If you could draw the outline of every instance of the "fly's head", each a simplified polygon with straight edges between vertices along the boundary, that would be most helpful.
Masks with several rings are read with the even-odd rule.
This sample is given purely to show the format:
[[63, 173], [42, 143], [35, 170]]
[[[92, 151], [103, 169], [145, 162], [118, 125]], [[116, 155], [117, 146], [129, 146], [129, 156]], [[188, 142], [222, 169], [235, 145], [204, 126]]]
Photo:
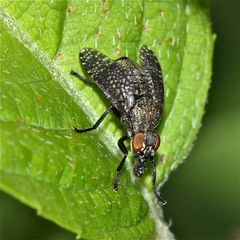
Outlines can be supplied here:
[[136, 134], [132, 138], [131, 142], [131, 146], [135, 160], [134, 173], [135, 177], [140, 177], [144, 172], [146, 163], [149, 158], [154, 156], [155, 152], [156, 152], [160, 145], [160, 138], [158, 134], [156, 133], [149, 132], [143, 133], [144, 132], [140, 132]]

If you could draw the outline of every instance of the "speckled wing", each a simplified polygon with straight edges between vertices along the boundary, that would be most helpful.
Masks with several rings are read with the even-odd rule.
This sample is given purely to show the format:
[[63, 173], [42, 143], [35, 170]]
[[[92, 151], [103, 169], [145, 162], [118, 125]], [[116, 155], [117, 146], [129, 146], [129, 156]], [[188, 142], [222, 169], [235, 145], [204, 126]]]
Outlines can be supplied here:
[[161, 67], [157, 58], [153, 52], [153, 51], [144, 46], [143, 45], [140, 51], [141, 67], [141, 68], [145, 77], [145, 82], [144, 86], [145, 90], [148, 89], [147, 91], [151, 94], [147, 96], [151, 99], [148, 100], [154, 100], [155, 106], [158, 111], [157, 115], [160, 117], [164, 101], [164, 90], [162, 74]]
[[80, 60], [84, 68], [91, 78], [95, 82], [112, 104], [119, 112], [123, 113], [128, 111], [134, 103], [134, 94], [136, 91], [135, 86], [136, 88], [136, 76], [139, 72], [139, 66], [127, 58], [121, 58], [115, 61], [110, 59], [104, 55], [92, 49], [83, 49], [80, 53]]
[[114, 62], [114, 61], [108, 58], [108, 57], [101, 53], [93, 49], [89, 48], [85, 48], [80, 51], [79, 56], [80, 61], [84, 69], [89, 75], [93, 80], [97, 80], [96, 79], [101, 72], [105, 70], [108, 66]]

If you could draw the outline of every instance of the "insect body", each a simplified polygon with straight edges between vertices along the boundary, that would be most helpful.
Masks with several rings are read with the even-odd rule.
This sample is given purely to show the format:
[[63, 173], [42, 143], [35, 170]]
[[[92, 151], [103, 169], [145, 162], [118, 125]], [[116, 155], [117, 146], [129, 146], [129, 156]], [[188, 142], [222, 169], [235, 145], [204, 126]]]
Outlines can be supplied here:
[[[134, 175], [140, 177], [144, 172], [146, 166], [146, 162], [150, 160], [152, 164], [152, 183], [154, 192], [157, 198], [163, 205], [167, 202], [159, 196], [160, 195], [156, 188], [156, 169], [154, 159], [154, 155], [160, 144], [160, 139], [159, 134], [155, 133], [155, 129], [159, 123], [164, 100], [164, 92], [161, 68], [159, 63], [153, 52], [144, 45], [140, 51], [141, 65], [138, 64], [125, 57], [114, 60], [110, 59], [98, 51], [88, 48], [82, 49], [79, 55], [80, 61], [84, 69], [101, 90], [111, 103], [111, 105], [91, 128], [83, 129], [74, 128], [75, 131], [80, 133], [89, 131], [97, 128], [109, 112], [114, 109], [119, 113], [121, 122], [127, 130], [127, 135], [119, 138], [118, 145], [124, 156], [117, 169], [114, 181], [114, 190], [118, 191], [118, 185], [119, 175], [128, 153], [127, 149], [124, 144], [124, 141], [131, 137], [131, 147], [133, 155], [135, 159]], [[72, 70], [71, 74], [83, 81], [90, 82]]]

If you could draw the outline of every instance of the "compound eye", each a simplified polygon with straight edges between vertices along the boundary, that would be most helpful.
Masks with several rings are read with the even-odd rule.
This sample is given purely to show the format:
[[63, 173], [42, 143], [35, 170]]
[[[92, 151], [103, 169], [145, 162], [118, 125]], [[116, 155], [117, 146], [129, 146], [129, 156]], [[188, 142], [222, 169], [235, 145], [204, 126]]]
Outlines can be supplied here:
[[157, 133], [156, 135], [156, 142], [154, 148], [155, 151], [159, 148], [160, 144], [160, 137]]
[[137, 153], [140, 152], [143, 146], [144, 140], [144, 134], [142, 133], [138, 133], [135, 135], [134, 136], [132, 140], [132, 147], [133, 151]]

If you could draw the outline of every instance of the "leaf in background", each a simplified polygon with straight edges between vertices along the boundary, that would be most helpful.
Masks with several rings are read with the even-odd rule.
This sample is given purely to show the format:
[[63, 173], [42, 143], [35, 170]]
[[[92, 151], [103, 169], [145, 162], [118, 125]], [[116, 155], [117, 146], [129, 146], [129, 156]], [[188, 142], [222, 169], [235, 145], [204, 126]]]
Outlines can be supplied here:
[[[201, 122], [210, 81], [213, 39], [208, 13], [208, 6], [198, 2], [106, 1], [72, 2], [58, 1], [27, 1], [21, 2], [1, 1], [1, 169], [1, 188], [31, 206], [38, 210], [39, 214], [53, 221], [85, 238], [152, 238], [157, 236], [163, 238], [171, 237], [159, 214], [159, 209], [152, 205], [152, 195], [141, 184], [137, 185], [132, 182], [129, 172], [122, 171], [119, 190], [116, 194], [111, 188], [116, 168], [122, 156], [116, 144], [123, 131], [115, 117], [111, 114], [104, 122], [102, 128], [94, 132], [78, 135], [71, 131], [71, 127], [76, 126], [82, 128], [90, 126], [103, 112], [109, 104], [98, 90], [89, 87], [69, 76], [70, 69], [79, 71], [78, 52], [84, 47], [94, 47], [113, 59], [126, 55], [133, 59], [137, 60], [139, 46], [146, 44], [155, 51], [162, 65], [165, 87], [165, 104], [163, 118], [158, 130], [161, 134], [162, 144], [158, 155], [164, 155], [164, 163], [157, 162], [158, 182], [162, 182], [181, 161], [191, 146]], [[145, 176], [145, 185], [151, 190], [151, 175]]]

